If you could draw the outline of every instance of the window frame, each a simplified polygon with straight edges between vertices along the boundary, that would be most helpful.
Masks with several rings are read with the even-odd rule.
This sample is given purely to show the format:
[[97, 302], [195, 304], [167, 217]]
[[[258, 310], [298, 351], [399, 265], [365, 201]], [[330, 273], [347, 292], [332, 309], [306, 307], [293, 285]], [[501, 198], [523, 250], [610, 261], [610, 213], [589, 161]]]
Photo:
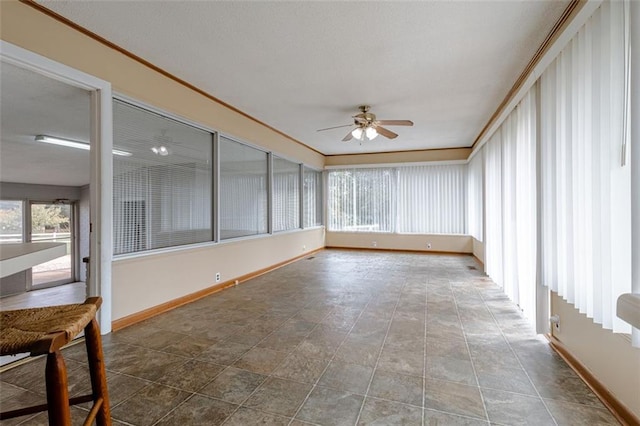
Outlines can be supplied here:
[[[326, 226], [326, 200], [324, 196], [326, 192], [326, 174], [324, 169], [312, 166], [288, 155], [277, 152], [248, 141], [239, 137], [192, 120], [180, 115], [144, 102], [121, 93], [114, 93], [109, 102], [119, 101], [160, 116], [211, 134], [212, 138], [212, 187], [211, 191], [212, 213], [212, 239], [208, 241], [150, 249], [141, 251], [119, 254], [115, 254], [111, 251], [113, 261], [131, 259], [200, 248], [209, 247], [242, 241], [269, 237], [286, 233], [297, 232], [315, 228], [321, 228]], [[268, 232], [259, 234], [220, 239], [220, 137], [222, 137], [265, 153], [267, 157], [267, 224]], [[299, 216], [300, 226], [292, 229], [274, 232], [273, 227], [273, 155], [280, 158], [297, 164], [299, 169]], [[303, 185], [304, 175], [303, 171], [305, 167], [322, 173], [322, 187], [323, 191], [322, 206], [322, 224], [304, 228], [303, 205], [304, 192]]]

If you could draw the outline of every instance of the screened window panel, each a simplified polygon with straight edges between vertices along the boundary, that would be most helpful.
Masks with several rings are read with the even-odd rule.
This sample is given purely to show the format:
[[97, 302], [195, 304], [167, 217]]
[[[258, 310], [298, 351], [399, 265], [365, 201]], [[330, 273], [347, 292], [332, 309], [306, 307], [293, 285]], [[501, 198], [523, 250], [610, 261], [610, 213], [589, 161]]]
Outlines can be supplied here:
[[267, 153], [221, 136], [219, 140], [220, 172], [220, 187], [219, 191], [220, 205], [220, 239], [226, 239], [268, 233], [268, 191], [267, 187], [268, 177], [268, 164]]
[[396, 170], [391, 168], [377, 168], [373, 169], [362, 169], [334, 170], [329, 173], [328, 180], [328, 229], [334, 231], [369, 232], [393, 232], [396, 218]]
[[300, 228], [300, 165], [273, 155], [273, 181], [272, 185], [273, 199], [273, 231], [275, 232]]
[[[212, 241], [212, 134], [117, 100], [114, 103], [114, 148], [132, 154], [128, 156], [113, 155], [114, 254], [123, 254], [208, 241]], [[155, 153], [159, 151], [163, 146], [166, 156]]]
[[303, 226], [305, 227], [322, 226], [322, 213], [323, 199], [322, 172], [305, 167], [303, 169], [304, 176], [303, 179], [304, 184], [303, 193], [303, 211], [304, 221]]
[[397, 213], [397, 232], [404, 233], [439, 234], [466, 234], [466, 165], [438, 165], [436, 166], [415, 166], [398, 168]]

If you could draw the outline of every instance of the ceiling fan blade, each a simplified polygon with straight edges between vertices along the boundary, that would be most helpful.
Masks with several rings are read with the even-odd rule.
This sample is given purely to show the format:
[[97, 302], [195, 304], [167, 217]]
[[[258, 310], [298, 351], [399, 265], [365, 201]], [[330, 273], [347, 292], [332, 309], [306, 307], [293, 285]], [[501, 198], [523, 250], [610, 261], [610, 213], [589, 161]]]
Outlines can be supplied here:
[[350, 132], [341, 140], [344, 142], [351, 140], [353, 137], [352, 133]]
[[345, 125], [336, 126], [325, 128], [324, 128], [316, 130], [318, 132], [323, 131], [340, 128], [351, 126], [353, 126], [353, 124], [347, 124]]
[[396, 138], [398, 135], [395, 133], [383, 127], [376, 125], [374, 127], [379, 134], [387, 138], [392, 139]]
[[400, 126], [413, 126], [413, 122], [409, 120], [379, 120], [375, 123], [381, 125]]
[[356, 123], [366, 124], [368, 122], [366, 118], [362, 115], [364, 114], [360, 114], [353, 117]]

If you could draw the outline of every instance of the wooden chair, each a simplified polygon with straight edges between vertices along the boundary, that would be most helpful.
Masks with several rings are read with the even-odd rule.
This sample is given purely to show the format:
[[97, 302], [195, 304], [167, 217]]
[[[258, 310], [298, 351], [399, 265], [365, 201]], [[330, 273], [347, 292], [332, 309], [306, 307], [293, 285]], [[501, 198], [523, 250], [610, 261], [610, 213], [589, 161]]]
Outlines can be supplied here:
[[[50, 425], [62, 426], [71, 425], [70, 406], [93, 401], [93, 405], [89, 412], [84, 424], [89, 426], [95, 420], [98, 426], [111, 425], [109, 401], [100, 330], [95, 318], [96, 313], [102, 302], [101, 297], [88, 298], [83, 304], [76, 304], [5, 311], [0, 312], [0, 355], [12, 355], [29, 352], [30, 356], [47, 355], [45, 375], [47, 403], [0, 413], [0, 420], [31, 414], [43, 411], [48, 411]], [[60, 350], [84, 329], [92, 390], [91, 394], [69, 399], [66, 366]]]

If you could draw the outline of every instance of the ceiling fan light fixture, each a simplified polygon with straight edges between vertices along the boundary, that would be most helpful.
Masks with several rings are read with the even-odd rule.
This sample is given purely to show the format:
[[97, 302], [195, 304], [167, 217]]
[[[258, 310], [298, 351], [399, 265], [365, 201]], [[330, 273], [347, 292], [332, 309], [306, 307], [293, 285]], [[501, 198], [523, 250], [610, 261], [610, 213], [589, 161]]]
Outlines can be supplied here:
[[[73, 148], [86, 150], [90, 150], [90, 143], [82, 141], [78, 141], [57, 137], [50, 136], [46, 135], [38, 135], [34, 137], [36, 142], [37, 142], [68, 147]], [[132, 156], [132, 153], [125, 151], [114, 149], [112, 151], [114, 155], [125, 156]]]
[[166, 156], [169, 155], [169, 150], [164, 146], [155, 146], [151, 148], [151, 150], [154, 154], [162, 156]]
[[375, 139], [378, 135], [378, 134], [377, 130], [373, 127], [367, 127], [365, 132], [368, 139], [371, 140]]
[[356, 127], [351, 133], [354, 138], [359, 140], [363, 140], [364, 131], [363, 130], [361, 127]]

